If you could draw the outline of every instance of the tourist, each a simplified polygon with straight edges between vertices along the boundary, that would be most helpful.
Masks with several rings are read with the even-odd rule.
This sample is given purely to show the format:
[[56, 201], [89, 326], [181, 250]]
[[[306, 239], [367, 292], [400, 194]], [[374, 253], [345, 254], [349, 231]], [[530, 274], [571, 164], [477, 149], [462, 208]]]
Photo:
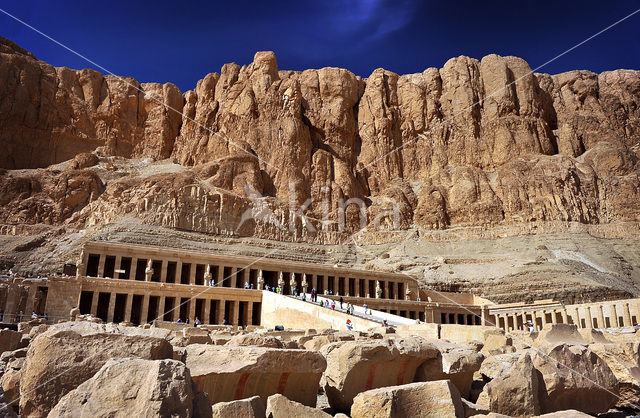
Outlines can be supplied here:
[[[49, 319], [48, 315], [46, 312], [44, 315], [44, 319], [48, 321]], [[0, 320], [1, 322], [1, 318]]]
[[37, 319], [38, 317], [38, 316], [33, 310], [32, 313], [31, 318], [33, 319]]
[[353, 329], [353, 327], [350, 319], [347, 319], [346, 322], [346, 327], [348, 331], [354, 330]]
[[384, 321], [383, 319], [383, 323], [382, 326], [384, 327], [388, 327], [388, 324], [386, 318]]
[[317, 301], [316, 289], [314, 288], [312, 288], [311, 293], [311, 300], [313, 301]]
[[188, 318], [187, 317], [186, 324], [190, 324], [190, 319]]
[[194, 325], [195, 323], [196, 328], [199, 325], [201, 325], [201, 322], [197, 316], [195, 319]]
[[250, 285], [250, 289], [254, 289], [254, 285], [252, 282]]
[[265, 285], [265, 290], [267, 291], [271, 290], [269, 288], [269, 285]]
[[245, 289], [249, 289], [249, 284], [246, 280], [245, 283], [244, 287]]
[[331, 305], [331, 309], [334, 310], [335, 310], [335, 301], [332, 301]]
[[302, 295], [302, 301], [306, 301], [306, 295], [304, 292]]
[[226, 318], [223, 318], [223, 325], [226, 325], [224, 326], [228, 325]]
[[343, 309], [343, 301], [344, 301], [342, 296], [341, 295], [339, 301], [340, 305], [340, 309]]
[[177, 321], [177, 323], [183, 323], [182, 319], [179, 317]]
[[363, 306], [364, 307], [364, 311], [365, 315], [367, 314], [367, 310], [368, 306], [366, 302], [365, 302]]

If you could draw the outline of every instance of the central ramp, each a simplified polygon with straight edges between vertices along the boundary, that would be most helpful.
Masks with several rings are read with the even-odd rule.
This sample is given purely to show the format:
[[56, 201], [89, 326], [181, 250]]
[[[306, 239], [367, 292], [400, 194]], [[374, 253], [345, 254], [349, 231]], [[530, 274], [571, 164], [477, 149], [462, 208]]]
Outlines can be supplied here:
[[307, 302], [295, 297], [282, 295], [271, 291], [262, 291], [261, 325], [267, 328], [272, 328], [278, 325], [293, 329], [323, 329], [328, 328], [340, 330], [346, 330], [347, 318], [351, 321], [354, 330], [363, 331], [382, 326], [382, 320], [386, 319], [390, 325], [397, 325], [413, 323], [416, 321], [397, 316], [373, 311], [371, 315], [364, 315], [364, 307], [354, 306], [357, 315], [351, 315], [339, 309], [337, 303], [336, 310], [320, 306], [320, 300], [324, 301], [323, 297], [318, 297], [318, 302], [311, 302], [309, 293], [307, 296]]

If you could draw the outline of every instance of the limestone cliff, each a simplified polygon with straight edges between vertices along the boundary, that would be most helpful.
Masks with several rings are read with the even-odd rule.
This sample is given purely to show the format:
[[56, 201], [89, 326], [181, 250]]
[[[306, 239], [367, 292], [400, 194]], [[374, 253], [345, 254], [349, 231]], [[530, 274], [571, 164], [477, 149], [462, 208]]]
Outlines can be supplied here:
[[[596, 74], [583, 70], [554, 75], [532, 73], [528, 63], [516, 57], [485, 56], [481, 61], [466, 57], [451, 58], [441, 69], [430, 68], [419, 74], [398, 75], [378, 68], [365, 80], [346, 70], [333, 67], [299, 72], [279, 70], [273, 52], [258, 52], [250, 65], [227, 64], [198, 82], [196, 88], [183, 94], [172, 84], [139, 83], [133, 79], [100, 74], [94, 71], [52, 67], [4, 38], [0, 42], [0, 140], [5, 151], [0, 156], [0, 176], [0, 224], [29, 223], [96, 225], [130, 214], [152, 224], [204, 232], [249, 235], [282, 240], [334, 242], [343, 222], [346, 234], [361, 229], [359, 207], [348, 205], [344, 222], [340, 220], [343, 203], [354, 197], [366, 201], [367, 224], [388, 208], [390, 199], [399, 207], [399, 228], [439, 229], [464, 226], [488, 226], [557, 221], [589, 224], [640, 221], [640, 71], [620, 70]], [[128, 165], [111, 159], [109, 170], [63, 166], [27, 172], [14, 170], [43, 168], [97, 149], [107, 157], [171, 159], [182, 168], [141, 176]], [[254, 221], [238, 226], [246, 210], [262, 210], [255, 205], [266, 205], [281, 225], [296, 224], [294, 232]], [[304, 223], [291, 215], [289, 203], [308, 206]]]

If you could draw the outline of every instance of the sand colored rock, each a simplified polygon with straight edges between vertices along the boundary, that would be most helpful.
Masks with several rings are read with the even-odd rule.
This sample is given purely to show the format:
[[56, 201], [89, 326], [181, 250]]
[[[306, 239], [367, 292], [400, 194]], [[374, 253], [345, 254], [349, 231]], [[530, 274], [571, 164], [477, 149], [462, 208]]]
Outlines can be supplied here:
[[329, 418], [332, 416], [319, 409], [312, 408], [290, 400], [280, 394], [270, 395], [267, 401], [266, 412], [266, 418], [307, 418]]
[[172, 360], [115, 359], [107, 361], [96, 374], [65, 395], [50, 412], [49, 417], [84, 416], [99, 416], [122, 417], [138, 416], [142, 417], [171, 416], [192, 417], [194, 412], [194, 395], [193, 384], [188, 370], [183, 363]]
[[420, 381], [450, 380], [456, 387], [463, 397], [468, 398], [471, 388], [474, 373], [479, 370], [485, 357], [484, 355], [472, 349], [454, 344], [439, 341], [431, 343], [440, 351], [440, 357], [435, 359], [425, 361], [416, 371], [415, 380]]
[[186, 364], [200, 391], [209, 393], [212, 404], [240, 399], [250, 396], [258, 395], [265, 401], [271, 394], [280, 393], [290, 399], [308, 406], [315, 406], [317, 397], [318, 383], [327, 364], [324, 358], [319, 353], [303, 350], [293, 350], [258, 347], [217, 346], [193, 344], [186, 347]]
[[640, 342], [634, 342], [632, 343], [618, 343], [614, 344], [610, 343], [604, 344], [600, 343], [590, 344], [589, 349], [599, 357], [605, 361], [615, 376], [619, 383], [619, 398], [616, 403], [616, 407], [621, 408], [625, 408], [640, 409]]
[[591, 414], [606, 412], [618, 401], [619, 383], [607, 363], [587, 347], [561, 344], [547, 350], [544, 354], [537, 352], [533, 357], [533, 365], [543, 377], [546, 394], [541, 400], [542, 412], [551, 412], [563, 410], [574, 409]]
[[379, 388], [366, 391], [359, 394], [354, 398], [351, 413], [351, 418], [382, 417], [455, 417], [459, 418], [466, 416], [459, 392], [451, 382], [446, 380], [415, 383]]
[[529, 353], [524, 353], [520, 357], [506, 373], [493, 379], [490, 383], [486, 385], [477, 402], [479, 404], [487, 407], [493, 412], [511, 416], [530, 416], [539, 415], [542, 410], [541, 403], [541, 388], [543, 383], [538, 371], [534, 367], [533, 362]]
[[482, 349], [481, 352], [488, 356], [493, 355], [508, 353], [513, 351], [513, 339], [509, 336], [502, 335], [498, 334], [494, 334], [487, 336]]
[[11, 403], [11, 409], [17, 409], [20, 396], [20, 386], [21, 370], [10, 367], [7, 367], [7, 369], [0, 380], [1, 387], [4, 394], [3, 396], [4, 402]]
[[237, 335], [231, 338], [225, 345], [234, 346], [252, 346], [274, 348], [284, 348], [284, 345], [282, 341], [272, 336], [256, 334], [257, 333], [252, 333], [248, 334], [242, 335]]
[[160, 338], [114, 334], [94, 333], [82, 335], [72, 331], [49, 329], [31, 342], [27, 355], [20, 382], [21, 399], [20, 404], [21, 413], [33, 417], [45, 416], [61, 397], [94, 375], [105, 363], [108, 359], [130, 357], [150, 360], [169, 359], [173, 356], [172, 346], [165, 340]]
[[353, 399], [358, 393], [372, 389], [386, 386], [399, 385], [413, 382], [417, 369], [426, 361], [440, 356], [438, 349], [424, 340], [418, 338], [389, 340], [344, 342], [330, 351], [327, 356], [327, 369], [323, 377], [326, 382], [324, 386], [331, 407], [336, 411], [349, 412]]
[[22, 332], [15, 331], [8, 329], [0, 329], [0, 353], [7, 351], [12, 351], [19, 347], [18, 346], [22, 337]]
[[254, 396], [249, 398], [225, 402], [218, 402], [211, 407], [213, 418], [241, 417], [254, 418], [261, 418], [265, 417], [265, 407], [262, 399], [258, 396]]
[[578, 330], [577, 325], [569, 324], [548, 324], [539, 333], [534, 342], [534, 346], [544, 346], [542, 345], [553, 346], [559, 344], [586, 344], [586, 342]]

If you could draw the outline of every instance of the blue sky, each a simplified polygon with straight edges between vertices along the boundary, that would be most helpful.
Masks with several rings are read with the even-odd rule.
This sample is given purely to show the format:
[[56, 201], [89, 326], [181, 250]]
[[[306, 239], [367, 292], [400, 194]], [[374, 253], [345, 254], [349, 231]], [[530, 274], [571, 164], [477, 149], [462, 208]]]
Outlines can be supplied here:
[[[639, 8], [640, 0], [581, 2], [546, 1], [520, 2], [376, 0], [358, 1], [340, 0], [187, 2], [143, 1], [22, 1], [16, 2], [0, 2], [0, 7], [118, 75], [132, 76], [141, 82], [173, 82], [183, 91], [190, 89], [207, 73], [219, 71], [224, 62], [248, 64], [257, 50], [274, 50], [278, 59], [279, 68], [296, 70], [334, 66], [346, 68], [364, 77], [380, 67], [402, 74], [422, 71], [429, 67], [442, 67], [449, 57], [464, 55], [480, 58], [490, 53], [521, 56], [534, 68]], [[540, 70], [551, 74], [576, 69], [586, 69], [598, 72], [619, 68], [640, 69], [640, 12], [634, 16]], [[0, 13], [0, 35], [9, 38], [50, 64], [75, 68], [93, 67], [80, 58]]]

